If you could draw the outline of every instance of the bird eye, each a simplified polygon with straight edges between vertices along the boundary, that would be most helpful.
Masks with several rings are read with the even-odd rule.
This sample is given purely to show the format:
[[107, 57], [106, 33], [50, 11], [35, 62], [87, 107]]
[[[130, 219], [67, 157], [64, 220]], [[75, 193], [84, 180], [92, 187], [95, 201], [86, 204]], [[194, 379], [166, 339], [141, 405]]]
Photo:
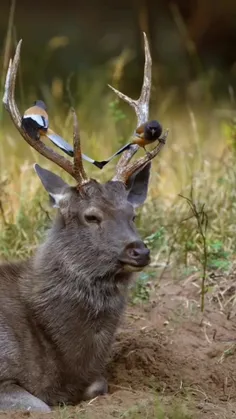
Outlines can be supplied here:
[[134, 223], [136, 219], [136, 215], [134, 215], [132, 219], [132, 220]]

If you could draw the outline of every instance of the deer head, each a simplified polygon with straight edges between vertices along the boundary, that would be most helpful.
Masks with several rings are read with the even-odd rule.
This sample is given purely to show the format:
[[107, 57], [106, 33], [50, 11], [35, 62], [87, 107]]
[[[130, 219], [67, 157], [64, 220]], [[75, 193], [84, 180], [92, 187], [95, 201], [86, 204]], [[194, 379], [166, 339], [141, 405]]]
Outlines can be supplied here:
[[[79, 262], [78, 267], [83, 270], [86, 275], [93, 275], [96, 270], [96, 277], [103, 276], [109, 271], [115, 273], [125, 270], [138, 270], [150, 263], [149, 251], [139, 237], [134, 224], [134, 210], [146, 200], [151, 165], [151, 161], [160, 151], [163, 146], [163, 142], [159, 143], [148, 155], [131, 162], [132, 158], [139, 146], [134, 145], [122, 155], [116, 167], [114, 178], [103, 185], [93, 179], [89, 179], [83, 167], [81, 152], [80, 137], [77, 118], [74, 110], [74, 159], [73, 163], [48, 147], [40, 140], [32, 140], [21, 127], [21, 116], [15, 101], [15, 85], [20, 56], [21, 40], [17, 47], [14, 59], [10, 62], [6, 80], [5, 91], [3, 101], [16, 127], [26, 142], [41, 154], [61, 167], [76, 180], [76, 186], [69, 186], [58, 176], [36, 164], [35, 169], [42, 183], [49, 195], [52, 205], [59, 209], [59, 214], [50, 237], [52, 248], [63, 257], [69, 254], [75, 265], [78, 258]], [[136, 100], [131, 99], [110, 86], [116, 94], [134, 108], [137, 118], [137, 126], [148, 120], [151, 83], [151, 67], [152, 63], [147, 39], [144, 33], [145, 56], [144, 77], [140, 98]], [[95, 262], [88, 264], [88, 255]], [[162, 139], [167, 138], [167, 131]]]

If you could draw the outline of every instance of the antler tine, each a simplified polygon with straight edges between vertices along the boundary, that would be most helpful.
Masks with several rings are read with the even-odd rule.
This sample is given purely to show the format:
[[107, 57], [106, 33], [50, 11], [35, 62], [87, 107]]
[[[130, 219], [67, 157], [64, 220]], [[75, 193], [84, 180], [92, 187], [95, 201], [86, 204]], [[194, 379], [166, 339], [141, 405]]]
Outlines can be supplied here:
[[[144, 123], [148, 120], [149, 112], [149, 104], [151, 88], [152, 62], [148, 40], [145, 32], [143, 32], [144, 40], [144, 46], [145, 58], [144, 71], [143, 82], [140, 97], [136, 100], [129, 97], [119, 91], [110, 85], [108, 85], [115, 93], [118, 97], [133, 107], [137, 118], [137, 126], [138, 126]], [[138, 145], [132, 145], [128, 150], [124, 152], [118, 163], [116, 167], [117, 174], [126, 166], [133, 156], [137, 151], [139, 147]]]
[[81, 184], [85, 183], [88, 179], [85, 171], [83, 166], [81, 149], [80, 136], [79, 125], [77, 116], [75, 111], [73, 107], [72, 110], [74, 123], [73, 126], [73, 134], [74, 154], [74, 173], [77, 179]]
[[129, 164], [124, 167], [120, 167], [116, 172], [116, 174], [113, 180], [120, 181], [126, 184], [128, 180], [132, 175], [132, 174], [137, 173], [145, 167], [151, 160], [157, 156], [165, 144], [169, 131], [170, 130], [166, 130], [161, 139], [161, 140], [152, 151], [145, 155], [145, 156], [138, 159], [132, 163]]
[[6, 78], [4, 95], [3, 98], [3, 103], [6, 109], [9, 113], [12, 120], [17, 129], [26, 142], [37, 151], [42, 155], [59, 166], [72, 176], [76, 181], [80, 182], [81, 178], [80, 174], [75, 170], [73, 164], [63, 156], [59, 154], [47, 146], [40, 140], [34, 140], [25, 132], [21, 126], [21, 116], [19, 110], [15, 101], [15, 88], [17, 73], [19, 65], [20, 59], [20, 55], [22, 40], [20, 40], [17, 46], [14, 58], [13, 60], [10, 60]]
[[[132, 99], [110, 86], [115, 93], [122, 99], [128, 103], [134, 108], [137, 118], [137, 122], [138, 126], [144, 123], [148, 120], [149, 114], [149, 105], [151, 88], [152, 64], [152, 60], [150, 52], [149, 44], [145, 32], [144, 33], [144, 45], [145, 57], [144, 72], [143, 83], [140, 96], [138, 100]], [[131, 163], [129, 163], [131, 159], [138, 149], [139, 145], [132, 145], [123, 155], [119, 161], [116, 167], [116, 173], [112, 180], [121, 181], [126, 183], [131, 175], [138, 172], [148, 164], [160, 151], [165, 143], [166, 139], [168, 135], [168, 129], [166, 131], [155, 148], [150, 152], [143, 157]]]
[[5, 89], [3, 99], [3, 103], [8, 112], [10, 112], [8, 100], [9, 93], [10, 87], [10, 80], [12, 64], [12, 59], [10, 59], [8, 68], [6, 78], [5, 85]]

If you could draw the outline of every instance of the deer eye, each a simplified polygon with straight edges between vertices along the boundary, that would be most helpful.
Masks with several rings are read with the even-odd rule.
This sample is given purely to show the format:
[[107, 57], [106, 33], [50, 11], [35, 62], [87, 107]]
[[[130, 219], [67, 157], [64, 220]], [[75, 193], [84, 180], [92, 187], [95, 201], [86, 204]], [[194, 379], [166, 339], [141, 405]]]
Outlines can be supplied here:
[[100, 224], [102, 220], [102, 219], [101, 215], [93, 212], [89, 212], [84, 214], [85, 221], [88, 223], [93, 223]]

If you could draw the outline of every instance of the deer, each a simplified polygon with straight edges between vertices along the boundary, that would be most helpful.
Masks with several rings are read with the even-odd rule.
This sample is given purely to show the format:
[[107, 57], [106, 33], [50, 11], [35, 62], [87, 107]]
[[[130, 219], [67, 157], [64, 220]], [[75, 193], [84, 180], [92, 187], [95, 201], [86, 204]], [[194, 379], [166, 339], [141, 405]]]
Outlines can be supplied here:
[[[34, 169], [47, 193], [52, 206], [57, 212], [45, 240], [28, 260], [5, 262], [0, 265], [0, 410], [35, 411], [46, 413], [61, 405], [75, 405], [83, 401], [107, 394], [109, 389], [106, 377], [106, 366], [119, 325], [126, 306], [129, 286], [135, 273], [145, 268], [150, 262], [150, 251], [141, 239], [135, 226], [135, 211], [146, 201], [152, 160], [162, 149], [169, 130], [164, 133], [162, 140], [154, 149], [144, 156], [131, 161], [138, 148], [135, 144], [125, 152], [117, 163], [112, 179], [104, 183], [89, 177], [83, 167], [79, 123], [76, 113], [73, 108], [73, 137], [74, 155], [73, 162], [49, 147], [39, 139], [32, 139], [21, 126], [21, 115], [15, 100], [15, 89], [22, 39], [17, 45], [14, 57], [10, 62], [6, 78], [3, 102], [16, 128], [26, 142], [43, 156], [71, 175], [75, 184], [69, 185], [58, 175], [35, 163]], [[136, 101], [110, 86], [119, 98], [127, 102], [135, 110], [138, 126], [148, 120], [151, 83], [151, 71], [152, 61], [147, 37], [144, 32], [144, 44], [145, 58], [143, 83], [140, 98]]]

